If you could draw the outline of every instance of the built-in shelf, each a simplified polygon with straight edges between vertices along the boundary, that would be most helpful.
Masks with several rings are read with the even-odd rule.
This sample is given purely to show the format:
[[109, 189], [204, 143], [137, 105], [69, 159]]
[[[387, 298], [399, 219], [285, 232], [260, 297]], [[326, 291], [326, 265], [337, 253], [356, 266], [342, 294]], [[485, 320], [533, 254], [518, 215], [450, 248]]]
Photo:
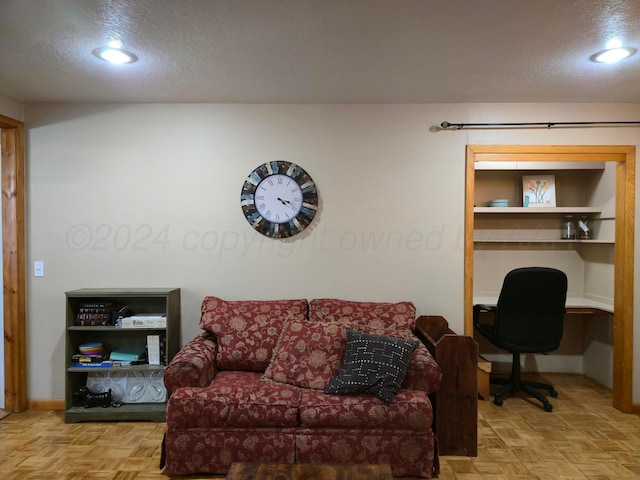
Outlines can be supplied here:
[[507, 238], [499, 239], [494, 238], [490, 239], [474, 239], [474, 243], [478, 244], [481, 243], [502, 243], [525, 244], [530, 244], [534, 243], [543, 244], [573, 244], [575, 243], [592, 244], [613, 245], [615, 242], [612, 240], [599, 240], [595, 239], [591, 240], [571, 240], [549, 239], [519, 239]]
[[474, 213], [491, 214], [572, 214], [600, 214], [603, 209], [596, 207], [516, 207], [474, 207]]
[[602, 170], [606, 167], [604, 162], [587, 162], [577, 161], [555, 162], [525, 161], [477, 161], [475, 164], [475, 170], [518, 170], [522, 171], [531, 170]]

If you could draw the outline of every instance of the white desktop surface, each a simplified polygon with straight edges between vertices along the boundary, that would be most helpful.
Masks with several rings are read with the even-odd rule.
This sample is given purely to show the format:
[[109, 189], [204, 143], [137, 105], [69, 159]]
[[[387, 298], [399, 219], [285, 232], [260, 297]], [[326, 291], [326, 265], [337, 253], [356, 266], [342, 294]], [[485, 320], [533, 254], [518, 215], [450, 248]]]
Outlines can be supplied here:
[[[613, 313], [613, 304], [603, 302], [584, 297], [574, 296], [568, 296], [565, 303], [566, 308], [589, 308], [598, 309], [609, 313]], [[489, 305], [497, 305], [498, 293], [494, 296], [489, 295], [475, 296], [474, 294], [473, 301], [474, 305], [478, 304]]]

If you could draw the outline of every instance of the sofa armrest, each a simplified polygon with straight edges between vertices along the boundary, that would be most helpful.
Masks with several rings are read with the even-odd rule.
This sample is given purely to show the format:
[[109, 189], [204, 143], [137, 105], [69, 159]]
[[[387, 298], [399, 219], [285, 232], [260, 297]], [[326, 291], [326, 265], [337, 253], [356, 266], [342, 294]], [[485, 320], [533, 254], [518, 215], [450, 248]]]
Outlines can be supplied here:
[[423, 343], [419, 343], [412, 357], [402, 388], [421, 391], [427, 394], [431, 394], [440, 388], [442, 381], [442, 372], [440, 367], [435, 359], [430, 353]]
[[209, 385], [217, 372], [216, 359], [217, 345], [212, 334], [208, 332], [204, 332], [185, 345], [174, 357], [170, 362], [164, 374], [164, 382], [168, 392], [171, 393], [176, 389], [180, 387], [203, 387]]

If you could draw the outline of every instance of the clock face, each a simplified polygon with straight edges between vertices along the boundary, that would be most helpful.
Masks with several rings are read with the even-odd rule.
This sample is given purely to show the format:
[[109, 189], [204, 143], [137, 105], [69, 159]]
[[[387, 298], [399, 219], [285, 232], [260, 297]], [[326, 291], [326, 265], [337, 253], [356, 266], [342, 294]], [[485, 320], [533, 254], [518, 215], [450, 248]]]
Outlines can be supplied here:
[[263, 179], [257, 186], [254, 197], [257, 210], [262, 216], [266, 220], [272, 223], [277, 223], [281, 224], [289, 222], [299, 214], [302, 206], [302, 190], [296, 181], [292, 178], [282, 174], [274, 174]]
[[262, 234], [274, 238], [286, 238], [298, 234], [308, 227], [315, 216], [318, 206], [317, 188], [314, 182], [305, 170], [293, 163], [284, 161], [273, 161], [264, 164], [253, 170], [244, 183], [241, 194], [241, 206], [245, 217], [252, 227]]

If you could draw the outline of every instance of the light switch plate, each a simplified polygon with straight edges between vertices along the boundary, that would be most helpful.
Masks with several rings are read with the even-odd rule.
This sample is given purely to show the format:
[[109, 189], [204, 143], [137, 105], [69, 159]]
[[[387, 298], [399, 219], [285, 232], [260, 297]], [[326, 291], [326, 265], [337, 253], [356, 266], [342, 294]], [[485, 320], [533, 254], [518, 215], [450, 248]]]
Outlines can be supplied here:
[[37, 277], [43, 277], [44, 275], [44, 262], [42, 261], [34, 261], [34, 276]]

